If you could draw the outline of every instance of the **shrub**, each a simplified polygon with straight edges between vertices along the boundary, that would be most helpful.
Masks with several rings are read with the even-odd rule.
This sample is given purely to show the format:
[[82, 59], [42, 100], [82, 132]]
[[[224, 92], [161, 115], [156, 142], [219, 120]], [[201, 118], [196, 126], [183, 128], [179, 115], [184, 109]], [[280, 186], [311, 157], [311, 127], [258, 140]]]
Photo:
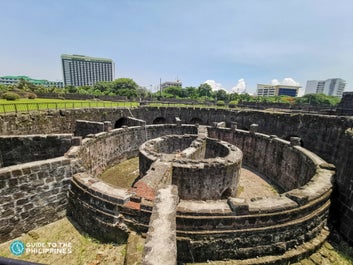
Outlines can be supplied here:
[[2, 97], [7, 100], [16, 100], [20, 98], [21, 97], [17, 94], [12, 92], [7, 92], [5, 93], [4, 93]]
[[37, 97], [38, 96], [34, 93], [28, 93], [27, 96], [28, 99], [36, 99]]
[[238, 101], [237, 101], [233, 100], [235, 101], [230, 101], [229, 104], [229, 108], [235, 108], [238, 103]]
[[220, 100], [218, 101], [217, 101], [216, 105], [219, 106], [225, 106], [225, 102], [221, 100]]

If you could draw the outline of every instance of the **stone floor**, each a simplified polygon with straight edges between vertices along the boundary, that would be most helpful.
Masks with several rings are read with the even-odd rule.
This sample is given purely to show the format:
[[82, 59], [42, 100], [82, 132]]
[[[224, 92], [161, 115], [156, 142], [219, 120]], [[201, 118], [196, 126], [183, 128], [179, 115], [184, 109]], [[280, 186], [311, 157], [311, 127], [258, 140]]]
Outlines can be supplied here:
[[267, 181], [259, 174], [253, 170], [252, 170], [248, 168], [244, 167], [241, 169], [241, 173], [239, 181], [237, 197], [247, 199], [255, 198], [256, 197], [270, 197], [275, 195], [278, 194], [278, 190]]

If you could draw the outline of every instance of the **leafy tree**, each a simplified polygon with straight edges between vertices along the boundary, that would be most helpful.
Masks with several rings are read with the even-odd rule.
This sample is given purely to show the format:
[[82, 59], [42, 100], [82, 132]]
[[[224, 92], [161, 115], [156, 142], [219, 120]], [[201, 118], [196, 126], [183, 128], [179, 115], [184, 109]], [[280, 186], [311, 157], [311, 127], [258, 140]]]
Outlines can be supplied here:
[[204, 98], [210, 97], [208, 98], [212, 97], [212, 89], [210, 85], [206, 83], [201, 84], [198, 88], [198, 97], [206, 97]]
[[111, 87], [110, 92], [114, 93], [116, 95], [121, 96], [125, 96], [130, 98], [132, 97], [136, 97], [137, 95], [137, 90], [139, 87], [135, 82], [135, 81], [129, 78], [120, 78], [115, 80], [111, 83]]
[[172, 86], [168, 87], [164, 89], [163, 90], [164, 93], [169, 94], [174, 96], [172, 97], [179, 98], [183, 97], [184, 93], [183, 94], [183, 89], [180, 87], [175, 86]]
[[185, 89], [184, 87], [184, 92], [185, 98], [196, 99], [198, 96], [198, 89], [195, 87], [186, 87]]
[[228, 100], [228, 94], [225, 90], [221, 89], [215, 92], [214, 93], [217, 100], [219, 100], [223, 101]]
[[36, 89], [36, 85], [33, 84], [26, 80], [22, 78], [21, 77], [19, 81], [15, 86], [16, 88], [20, 90], [27, 91], [35, 91]]
[[307, 103], [314, 106], [333, 106], [337, 105], [340, 101], [340, 98], [323, 94], [307, 94], [300, 98], [298, 98], [296, 99], [296, 103]]
[[239, 100], [243, 102], [248, 102], [253, 101], [251, 96], [247, 93], [243, 94], [240, 94], [239, 96]]
[[102, 94], [109, 94], [112, 90], [112, 82], [108, 82], [104, 81], [103, 82], [99, 82], [95, 84], [93, 88], [95, 92], [97, 90], [101, 91]]
[[232, 92], [234, 93], [231, 93], [228, 95], [229, 99], [229, 101], [238, 101], [240, 99], [240, 95], [238, 93]]

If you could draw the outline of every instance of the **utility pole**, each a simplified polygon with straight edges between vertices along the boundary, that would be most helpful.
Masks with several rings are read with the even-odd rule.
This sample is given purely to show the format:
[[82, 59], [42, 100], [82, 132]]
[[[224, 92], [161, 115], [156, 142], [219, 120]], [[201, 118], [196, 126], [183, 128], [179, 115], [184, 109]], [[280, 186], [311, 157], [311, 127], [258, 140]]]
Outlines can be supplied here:
[[160, 79], [160, 97], [162, 97], [162, 93], [161, 82], [161, 77]]

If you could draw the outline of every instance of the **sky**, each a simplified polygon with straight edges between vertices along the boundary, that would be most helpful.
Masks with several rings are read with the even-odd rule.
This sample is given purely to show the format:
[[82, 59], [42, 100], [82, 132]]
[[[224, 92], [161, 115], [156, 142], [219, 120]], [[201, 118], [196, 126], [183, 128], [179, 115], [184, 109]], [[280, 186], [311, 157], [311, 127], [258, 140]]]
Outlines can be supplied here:
[[215, 89], [223, 88], [230, 92], [237, 91], [255, 92], [257, 83], [267, 84], [274, 83], [299, 84], [304, 88], [307, 80], [324, 80], [330, 78], [341, 78], [347, 81], [346, 91], [353, 91], [353, 0], [347, 0], [216, 0], [59, 0], [0, 0], [1, 11], [0, 20], [0, 76], [9, 75], [26, 75], [36, 79], [63, 80], [60, 54], [76, 54], [114, 59], [115, 65], [115, 78], [126, 77], [134, 79], [139, 85], [155, 91], [161, 81], [174, 81], [178, 79], [182, 81], [183, 87], [194, 86], [207, 82]]

